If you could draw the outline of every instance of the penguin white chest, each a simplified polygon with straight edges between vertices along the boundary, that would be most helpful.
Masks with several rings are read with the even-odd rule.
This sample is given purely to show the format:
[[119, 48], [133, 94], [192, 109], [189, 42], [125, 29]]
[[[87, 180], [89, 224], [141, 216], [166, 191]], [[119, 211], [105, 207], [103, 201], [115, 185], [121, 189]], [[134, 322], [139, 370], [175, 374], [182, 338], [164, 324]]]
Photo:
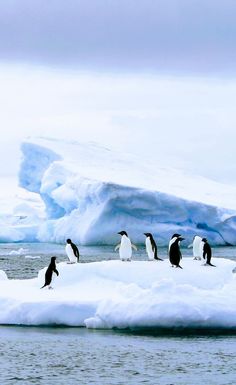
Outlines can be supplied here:
[[123, 260], [130, 260], [132, 256], [132, 248], [130, 239], [126, 236], [124, 234], [121, 238], [121, 244], [119, 250], [120, 259]]
[[152, 244], [151, 243], [150, 238], [147, 237], [146, 240], [146, 250], [148, 255], [148, 259], [150, 260], [154, 260], [154, 252], [152, 248]]
[[70, 244], [67, 244], [65, 248], [67, 256], [68, 256], [69, 260], [71, 263], [75, 263], [77, 262], [77, 258], [75, 256], [72, 248]]
[[201, 241], [199, 245], [199, 255], [202, 259], [203, 255], [204, 243], [201, 239]]
[[197, 236], [195, 236], [193, 243], [193, 256], [196, 258], [200, 258], [202, 256], [201, 247], [202, 240], [201, 237]]

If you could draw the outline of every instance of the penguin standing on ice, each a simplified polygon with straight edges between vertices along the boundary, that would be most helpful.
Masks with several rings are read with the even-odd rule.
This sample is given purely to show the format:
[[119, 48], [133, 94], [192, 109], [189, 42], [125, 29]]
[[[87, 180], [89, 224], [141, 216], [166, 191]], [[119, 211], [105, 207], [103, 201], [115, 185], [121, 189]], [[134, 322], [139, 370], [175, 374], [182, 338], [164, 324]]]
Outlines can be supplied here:
[[207, 260], [205, 265], [207, 265], [211, 266], [216, 267], [215, 265], [211, 264], [210, 260], [211, 262], [212, 252], [211, 247], [208, 242], [206, 238], [202, 238], [203, 248], [203, 257], [205, 260], [207, 256]]
[[121, 231], [117, 233], [120, 235], [121, 235], [121, 241], [115, 248], [115, 252], [118, 248], [119, 250], [120, 259], [123, 261], [131, 261], [132, 253], [132, 248], [136, 250], [137, 252], [137, 247], [131, 243], [131, 242], [126, 231]]
[[195, 235], [193, 239], [193, 243], [188, 247], [193, 247], [193, 254], [194, 260], [201, 260], [201, 256], [203, 255], [203, 249], [202, 238], [200, 236], [196, 235]]
[[41, 289], [47, 286], [48, 286], [48, 289], [52, 289], [51, 283], [53, 278], [53, 273], [55, 273], [58, 277], [59, 275], [59, 273], [57, 269], [56, 268], [56, 264], [55, 262], [56, 258], [54, 255], [52, 258], [51, 256], [51, 261], [46, 271], [45, 276], [45, 282], [44, 286], [41, 287]]
[[151, 261], [155, 260], [159, 260], [163, 261], [162, 259], [158, 257], [157, 250], [157, 246], [155, 241], [151, 233], [144, 233], [144, 234], [146, 237], [145, 243], [146, 245], [146, 249], [148, 256], [148, 260]]
[[181, 250], [180, 252], [179, 242], [185, 239], [178, 234], [174, 234], [171, 239], [169, 243], [169, 259], [172, 266], [178, 267], [182, 269], [182, 268], [179, 263], [182, 257]]
[[72, 264], [77, 262], [78, 260], [79, 262], [79, 251], [77, 247], [71, 240], [72, 239], [67, 239], [67, 243], [65, 248], [67, 256], [68, 256], [69, 260], [68, 264], [69, 263], [71, 263]]

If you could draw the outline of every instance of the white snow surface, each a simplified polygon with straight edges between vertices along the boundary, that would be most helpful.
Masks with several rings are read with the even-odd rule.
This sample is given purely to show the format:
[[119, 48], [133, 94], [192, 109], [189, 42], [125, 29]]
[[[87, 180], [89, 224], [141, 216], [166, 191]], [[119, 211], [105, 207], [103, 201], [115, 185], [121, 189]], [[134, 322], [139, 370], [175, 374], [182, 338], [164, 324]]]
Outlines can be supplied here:
[[0, 324], [43, 325], [55, 325], [84, 326], [88, 328], [211, 328], [231, 328], [236, 329], [236, 275], [233, 271], [236, 262], [221, 258], [213, 260], [218, 267], [203, 266], [202, 261], [194, 261], [190, 258], [183, 258], [182, 262], [183, 270], [171, 267], [168, 260], [161, 262], [151, 261], [141, 261], [123, 262], [119, 260], [87, 263], [69, 264], [62, 262], [56, 265], [60, 275], [54, 279], [53, 290], [39, 289], [44, 283], [44, 276], [46, 268], [40, 271], [37, 278], [26, 280], [8, 280], [4, 272], [0, 272]]
[[[64, 242], [66, 238], [71, 238], [75, 242], [86, 245], [91, 244], [116, 244], [118, 239], [117, 232], [123, 230], [127, 231], [132, 240], [136, 243], [144, 243], [144, 232], [151, 232], [157, 239], [159, 245], [167, 245], [172, 234], [177, 232], [183, 235], [187, 241], [191, 241], [194, 235], [207, 237], [210, 243], [216, 244], [236, 244], [236, 187], [212, 181], [202, 177], [187, 174], [179, 170], [161, 167], [146, 159], [142, 159], [129, 154], [122, 154], [97, 145], [93, 143], [87, 144], [39, 138], [26, 141], [22, 145], [23, 157], [19, 174], [20, 186], [29, 191], [40, 195], [46, 207], [46, 219], [32, 227], [30, 236], [35, 240], [47, 242]], [[20, 232], [25, 242], [28, 236], [23, 229], [13, 225], [12, 230]]]

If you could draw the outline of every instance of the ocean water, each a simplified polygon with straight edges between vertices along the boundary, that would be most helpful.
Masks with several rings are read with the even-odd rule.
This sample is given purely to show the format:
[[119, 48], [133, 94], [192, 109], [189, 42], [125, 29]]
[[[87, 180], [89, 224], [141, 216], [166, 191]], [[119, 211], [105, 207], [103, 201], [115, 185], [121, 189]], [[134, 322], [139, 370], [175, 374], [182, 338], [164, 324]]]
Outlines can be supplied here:
[[[0, 243], [0, 270], [4, 270], [7, 274], [8, 278], [13, 279], [24, 279], [36, 277], [39, 270], [43, 268], [49, 264], [52, 255], [57, 256], [57, 262], [66, 261], [65, 248], [65, 244], [33, 243]], [[80, 262], [82, 263], [106, 260], [118, 259], [119, 257], [118, 251], [114, 252], [114, 247], [110, 246], [80, 246]], [[231, 247], [219, 247], [213, 248], [213, 254], [212, 261], [214, 264], [214, 258], [221, 257], [227, 258], [236, 261], [236, 247]], [[146, 252], [144, 246], [139, 246], [138, 251], [133, 253], [133, 260], [147, 260]], [[164, 259], [168, 258], [167, 248], [162, 247], [158, 249], [158, 253], [159, 257]], [[192, 248], [182, 248], [181, 250], [184, 257], [192, 257]]]
[[[8, 384], [71, 385], [77, 384], [86, 385], [100, 384], [105, 385], [145, 384], [176, 385], [196, 385], [200, 384], [215, 385], [231, 385], [236, 384], [236, 335], [232, 331], [228, 334], [221, 331], [182, 331], [175, 332], [156, 330], [148, 331], [88, 330], [84, 328], [0, 326], [0, 385]], [[5, 271], [10, 279], [25, 279], [35, 277], [40, 269], [48, 265], [52, 255], [56, 255], [58, 262], [66, 259], [64, 251], [64, 245], [44, 244], [0, 244], [0, 269]], [[82, 263], [101, 260], [116, 259], [118, 256], [113, 247], [80, 247], [81, 259]], [[236, 249], [232, 247], [213, 248], [213, 258], [222, 257], [236, 260]], [[145, 250], [141, 247], [133, 259], [146, 259]], [[159, 250], [159, 256], [167, 259], [167, 252], [164, 248]], [[184, 256], [191, 256], [191, 249], [181, 249]]]

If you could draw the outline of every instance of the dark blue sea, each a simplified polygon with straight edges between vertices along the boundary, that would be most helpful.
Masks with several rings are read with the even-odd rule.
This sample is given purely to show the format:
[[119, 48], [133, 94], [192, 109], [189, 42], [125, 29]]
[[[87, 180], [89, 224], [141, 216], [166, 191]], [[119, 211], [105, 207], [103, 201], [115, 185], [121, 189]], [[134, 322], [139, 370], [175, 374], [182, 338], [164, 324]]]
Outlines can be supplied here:
[[[100, 330], [88, 330], [84, 328], [2, 326], [0, 328], [0, 385], [14, 384], [63, 385], [91, 385], [95, 384], [108, 385], [142, 384], [179, 385], [232, 385], [236, 384], [236, 333], [219, 330], [181, 331], [142, 330], [138, 331]], [[58, 262], [66, 259], [64, 251], [64, 245], [44, 244], [0, 244], [0, 269], [5, 271], [10, 279], [24, 279], [36, 277], [39, 269], [48, 265], [51, 255], [56, 255]], [[81, 259], [82, 263], [94, 261], [114, 259], [118, 257], [113, 248], [101, 246], [102, 247], [80, 247]], [[222, 257], [236, 260], [236, 249], [232, 247], [213, 248], [213, 258]], [[145, 251], [141, 248], [135, 255], [134, 259], [146, 259]], [[167, 258], [167, 252], [165, 248], [159, 250], [159, 257]], [[183, 249], [183, 256], [191, 256], [191, 249]]]

